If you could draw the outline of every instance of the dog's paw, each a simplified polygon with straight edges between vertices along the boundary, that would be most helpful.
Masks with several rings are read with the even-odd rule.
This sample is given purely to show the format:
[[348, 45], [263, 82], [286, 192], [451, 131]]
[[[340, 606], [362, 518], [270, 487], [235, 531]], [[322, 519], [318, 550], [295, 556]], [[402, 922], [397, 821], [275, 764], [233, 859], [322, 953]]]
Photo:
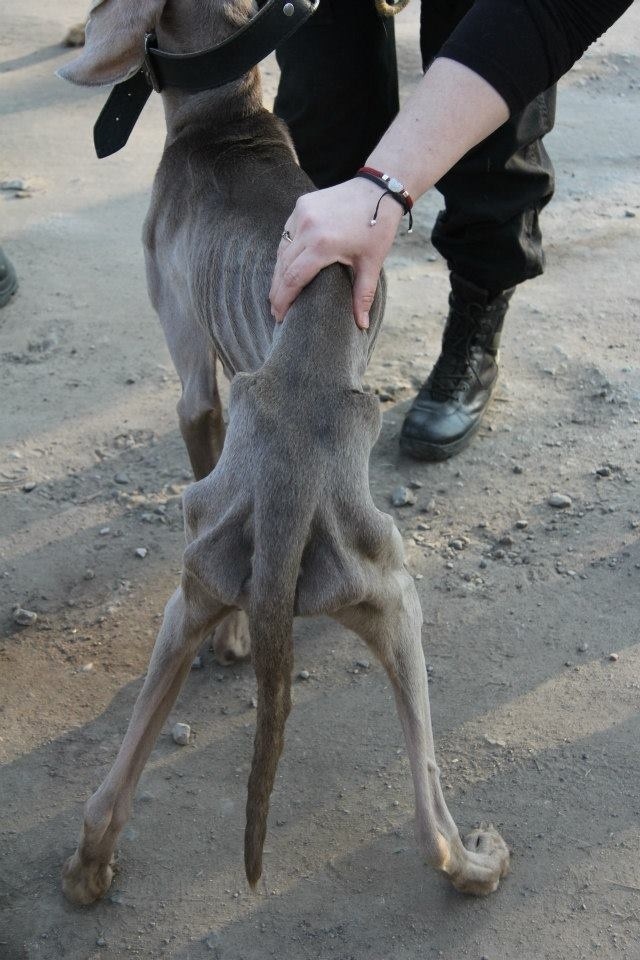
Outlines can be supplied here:
[[485, 896], [496, 891], [501, 878], [507, 875], [509, 869], [510, 855], [507, 845], [499, 833], [491, 825], [473, 830], [464, 839], [464, 844], [456, 859], [454, 870], [448, 871], [452, 883], [459, 892], [476, 896]]
[[65, 863], [62, 873], [62, 888], [65, 895], [70, 901], [79, 905], [88, 905], [100, 899], [110, 887], [113, 877], [113, 860], [107, 863], [96, 861], [82, 862], [77, 851]]

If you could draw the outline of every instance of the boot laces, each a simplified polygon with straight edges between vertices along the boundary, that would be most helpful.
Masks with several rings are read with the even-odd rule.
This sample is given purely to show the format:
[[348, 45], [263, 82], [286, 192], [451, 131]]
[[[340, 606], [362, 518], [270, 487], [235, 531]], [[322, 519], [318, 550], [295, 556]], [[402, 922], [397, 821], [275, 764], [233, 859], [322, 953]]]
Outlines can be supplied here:
[[482, 383], [478, 370], [478, 358], [473, 356], [472, 350], [475, 345], [487, 350], [487, 340], [494, 332], [491, 317], [486, 317], [486, 309], [480, 305], [468, 304], [464, 312], [453, 310], [446, 329], [441, 353], [425, 386], [434, 399], [447, 400], [456, 400], [469, 384], [475, 382], [482, 388]]

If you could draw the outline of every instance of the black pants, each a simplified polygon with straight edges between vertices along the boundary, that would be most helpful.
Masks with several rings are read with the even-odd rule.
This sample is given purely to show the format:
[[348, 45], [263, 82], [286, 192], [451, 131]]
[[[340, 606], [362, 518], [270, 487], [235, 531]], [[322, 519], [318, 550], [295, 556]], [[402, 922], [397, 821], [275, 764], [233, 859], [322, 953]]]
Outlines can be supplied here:
[[[372, 0], [321, 0], [319, 9], [304, 26], [276, 51], [282, 74], [274, 110], [289, 125], [302, 167], [318, 187], [326, 187], [350, 178], [367, 157], [398, 111], [398, 87], [393, 18], [379, 18]], [[542, 273], [545, 264], [537, 215], [554, 194], [553, 166], [540, 139], [553, 127], [555, 108], [555, 87], [537, 98], [463, 158], [435, 185], [444, 197], [445, 209], [438, 217], [432, 233], [433, 244], [447, 261], [450, 269], [484, 289], [495, 293]], [[422, 0], [420, 40], [424, 68], [437, 54], [447, 36], [472, 5], [473, 0]]]

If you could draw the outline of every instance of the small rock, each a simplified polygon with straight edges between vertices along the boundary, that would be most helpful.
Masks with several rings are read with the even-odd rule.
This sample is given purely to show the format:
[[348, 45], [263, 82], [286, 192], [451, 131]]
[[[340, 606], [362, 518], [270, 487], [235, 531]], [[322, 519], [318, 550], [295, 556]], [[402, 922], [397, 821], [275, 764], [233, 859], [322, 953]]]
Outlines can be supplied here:
[[147, 548], [143, 547], [140, 547], [135, 550], [135, 555], [140, 558], [142, 559], [146, 558], [148, 552]]
[[636, 213], [634, 211], [627, 209], [624, 213], [625, 218], [634, 218], [636, 217]]
[[566, 509], [572, 507], [572, 500], [570, 496], [555, 491], [547, 500], [548, 505], [557, 509]]
[[486, 560], [484, 558], [480, 560], [478, 565], [480, 569], [486, 569], [488, 565]]
[[253, 696], [250, 700], [250, 705], [253, 709], [257, 709], [258, 705], [258, 702], [257, 697]]
[[173, 727], [172, 732], [172, 737], [175, 743], [181, 746], [185, 746], [189, 743], [191, 734], [191, 728], [189, 724], [177, 722]]
[[510, 546], [514, 545], [514, 540], [510, 533], [505, 533], [500, 539], [500, 544], [504, 546]]
[[305, 670], [301, 670], [298, 674], [298, 677], [300, 680], [307, 681], [310, 679], [310, 675], [309, 671]]
[[94, 667], [94, 666], [93, 662], [89, 662], [85, 664], [80, 668], [80, 672], [87, 673], [93, 671]]
[[589, 644], [586, 642], [581, 642], [581, 643], [577, 645], [577, 651], [581, 653], [586, 653], [589, 649]]
[[366, 670], [370, 668], [370, 661], [369, 661], [365, 659], [359, 659], [357, 660], [356, 661], [356, 666], [362, 669]]
[[516, 528], [522, 530], [526, 529], [528, 526], [528, 521], [525, 519], [518, 519], [515, 524]]
[[495, 559], [503, 559], [506, 555], [505, 551], [503, 549], [497, 548], [499, 549], [494, 550], [493, 555]]
[[518, 464], [517, 464], [513, 466], [512, 471], [514, 474], [519, 475], [523, 474], [524, 471], [522, 466]]
[[130, 481], [127, 475], [123, 473], [118, 473], [114, 476], [114, 480], [116, 484], [126, 485], [130, 483]]
[[445, 564], [446, 569], [451, 570], [455, 569], [454, 568], [454, 566], [453, 562], [450, 561]]
[[401, 507], [415, 504], [416, 500], [415, 496], [408, 488], [401, 486], [397, 486], [392, 492], [390, 498], [392, 505], [396, 507]]
[[604, 464], [603, 466], [596, 468], [595, 472], [597, 476], [602, 477], [611, 477], [612, 471], [610, 467]]
[[99, 947], [103, 948], [107, 946], [107, 942], [105, 938], [101, 936], [96, 939], [96, 945]]
[[35, 481], [28, 481], [23, 485], [22, 490], [26, 493], [30, 493], [35, 489], [37, 485]]
[[85, 572], [84, 577], [85, 580], [90, 581], [94, 579], [95, 579], [95, 571], [92, 569], [88, 568]]
[[504, 740], [492, 738], [487, 734], [484, 735], [484, 740], [491, 746], [497, 747], [504, 748], [506, 747], [506, 743]]
[[17, 625], [26, 626], [30, 626], [36, 623], [38, 617], [37, 613], [28, 610], [18, 605], [13, 608], [13, 620]]
[[619, 659], [619, 654], [614, 652], [612, 652], [611, 654], [610, 652], [608, 659], [612, 662], [617, 662]]
[[408, 486], [413, 490], [421, 489], [423, 487], [423, 483], [420, 481], [414, 479], [410, 481], [409, 482]]
[[466, 545], [462, 540], [458, 539], [453, 539], [450, 543], [451, 548], [455, 550], [460, 551], [464, 550]]
[[28, 191], [30, 188], [28, 181], [22, 178], [13, 178], [11, 179], [7, 179], [0, 181], [0, 190], [7, 191]]
[[101, 528], [99, 532], [100, 536], [105, 536], [109, 534], [110, 532], [110, 527], [106, 526], [106, 527]]
[[204, 668], [204, 662], [202, 656], [198, 655], [192, 660], [191, 667], [192, 670], [199, 670]]

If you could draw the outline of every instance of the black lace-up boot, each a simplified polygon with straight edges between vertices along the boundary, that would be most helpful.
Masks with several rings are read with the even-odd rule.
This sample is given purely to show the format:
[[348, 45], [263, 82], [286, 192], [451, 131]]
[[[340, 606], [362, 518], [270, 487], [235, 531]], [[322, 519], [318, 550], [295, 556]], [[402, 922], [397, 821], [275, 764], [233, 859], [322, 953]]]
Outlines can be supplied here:
[[17, 288], [17, 279], [15, 271], [11, 263], [4, 253], [0, 246], [0, 308], [6, 305]]
[[503, 323], [513, 289], [494, 296], [452, 273], [451, 278], [450, 310], [443, 336], [441, 353], [431, 373], [415, 399], [405, 419], [400, 436], [400, 447], [403, 452], [417, 459], [432, 461], [447, 459], [464, 449], [478, 429], [494, 388], [498, 374], [498, 350]]

